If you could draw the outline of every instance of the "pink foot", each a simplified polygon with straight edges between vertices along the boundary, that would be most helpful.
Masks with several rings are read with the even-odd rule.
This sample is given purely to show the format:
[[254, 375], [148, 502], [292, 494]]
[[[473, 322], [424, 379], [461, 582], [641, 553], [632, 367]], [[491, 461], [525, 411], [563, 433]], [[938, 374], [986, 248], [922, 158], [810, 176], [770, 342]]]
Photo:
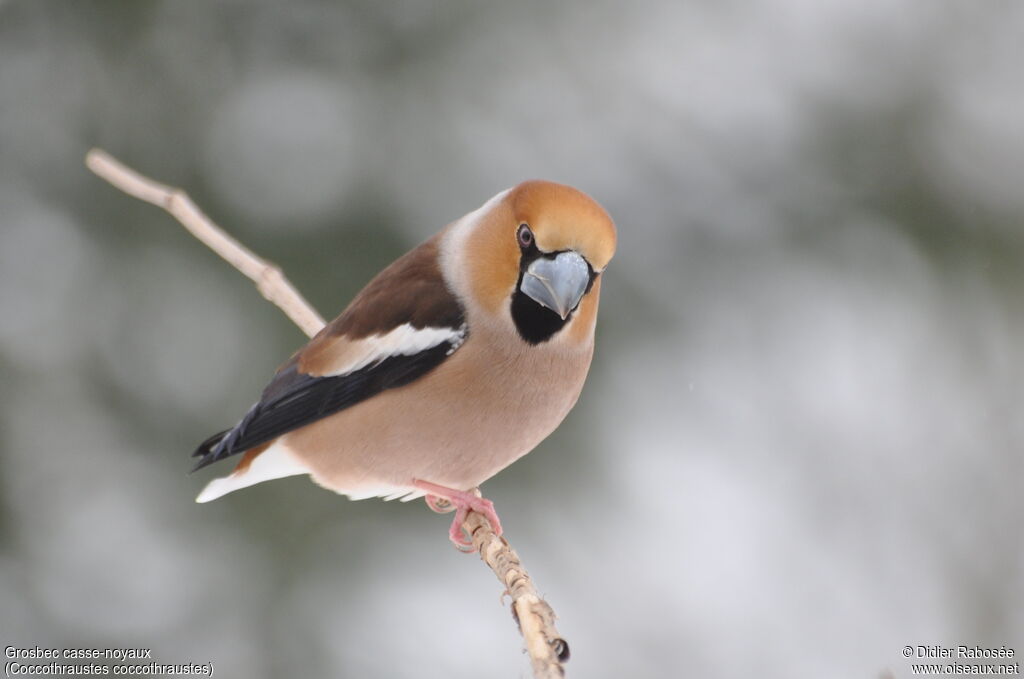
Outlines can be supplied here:
[[462, 525], [469, 511], [474, 511], [483, 515], [491, 525], [496, 535], [502, 535], [503, 530], [499, 519], [494, 509], [493, 503], [471, 492], [457, 490], [420, 480], [413, 480], [413, 486], [428, 493], [425, 499], [429, 507], [436, 512], [447, 512], [453, 509], [457, 511], [449, 531], [450, 539], [460, 551], [475, 552], [472, 542], [462, 529]]

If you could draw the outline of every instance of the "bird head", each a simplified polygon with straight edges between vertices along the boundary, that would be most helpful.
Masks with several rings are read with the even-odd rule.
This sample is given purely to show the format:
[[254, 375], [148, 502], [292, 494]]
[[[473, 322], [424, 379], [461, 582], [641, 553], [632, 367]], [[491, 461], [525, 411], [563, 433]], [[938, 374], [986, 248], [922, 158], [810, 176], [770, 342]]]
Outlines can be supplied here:
[[544, 342], [565, 332], [579, 339], [589, 338], [596, 317], [601, 275], [614, 254], [616, 246], [616, 228], [604, 209], [587, 195], [571, 187], [550, 182], [533, 180], [525, 182], [496, 196], [481, 208], [456, 223], [454, 236], [460, 240], [464, 279], [458, 287], [486, 311], [513, 323], [520, 337], [531, 345]]

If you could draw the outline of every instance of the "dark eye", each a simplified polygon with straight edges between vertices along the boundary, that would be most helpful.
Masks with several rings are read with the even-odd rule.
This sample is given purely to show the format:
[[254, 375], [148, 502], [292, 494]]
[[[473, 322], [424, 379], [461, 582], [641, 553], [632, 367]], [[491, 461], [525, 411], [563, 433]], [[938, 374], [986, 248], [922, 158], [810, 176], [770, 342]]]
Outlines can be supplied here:
[[525, 249], [530, 247], [534, 241], [534, 236], [527, 224], [524, 223], [519, 226], [517, 233], [517, 239], [520, 246]]

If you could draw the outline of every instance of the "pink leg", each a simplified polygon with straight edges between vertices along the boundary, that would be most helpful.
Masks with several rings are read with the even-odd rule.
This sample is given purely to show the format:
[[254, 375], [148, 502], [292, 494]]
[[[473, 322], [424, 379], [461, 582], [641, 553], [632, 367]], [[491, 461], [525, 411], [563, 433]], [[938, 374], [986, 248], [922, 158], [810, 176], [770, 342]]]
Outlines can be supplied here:
[[449, 536], [452, 542], [462, 551], [473, 551], [472, 541], [462, 532], [462, 525], [469, 511], [474, 511], [483, 515], [491, 525], [496, 535], [500, 536], [503, 532], [500, 521], [494, 509], [493, 503], [471, 492], [457, 490], [420, 480], [414, 480], [413, 485], [417, 488], [427, 492], [426, 501], [429, 507], [435, 511], [451, 511], [440, 506], [438, 500], [448, 501], [450, 507], [457, 511], [449, 532]]

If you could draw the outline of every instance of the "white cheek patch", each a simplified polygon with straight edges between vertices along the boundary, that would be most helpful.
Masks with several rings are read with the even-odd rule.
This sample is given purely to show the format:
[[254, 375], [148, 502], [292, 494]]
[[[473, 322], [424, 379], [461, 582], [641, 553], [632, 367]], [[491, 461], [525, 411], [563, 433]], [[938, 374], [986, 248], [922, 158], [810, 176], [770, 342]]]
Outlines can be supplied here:
[[486, 215], [505, 199], [512, 189], [507, 189], [498, 193], [477, 209], [465, 215], [452, 224], [442, 239], [440, 246], [441, 269], [446, 282], [454, 293], [466, 304], [474, 303], [470, 282], [466, 273], [467, 267], [460, 257], [466, 250], [465, 242]]
[[438, 327], [414, 328], [410, 323], [405, 323], [384, 334], [378, 334], [357, 340], [350, 340], [353, 358], [344, 365], [322, 375], [324, 377], [340, 376], [354, 372], [366, 367], [375, 365], [392, 356], [411, 356], [433, 348], [445, 342], [451, 343], [452, 347], [449, 354], [462, 345], [466, 335], [466, 324], [458, 328]]

